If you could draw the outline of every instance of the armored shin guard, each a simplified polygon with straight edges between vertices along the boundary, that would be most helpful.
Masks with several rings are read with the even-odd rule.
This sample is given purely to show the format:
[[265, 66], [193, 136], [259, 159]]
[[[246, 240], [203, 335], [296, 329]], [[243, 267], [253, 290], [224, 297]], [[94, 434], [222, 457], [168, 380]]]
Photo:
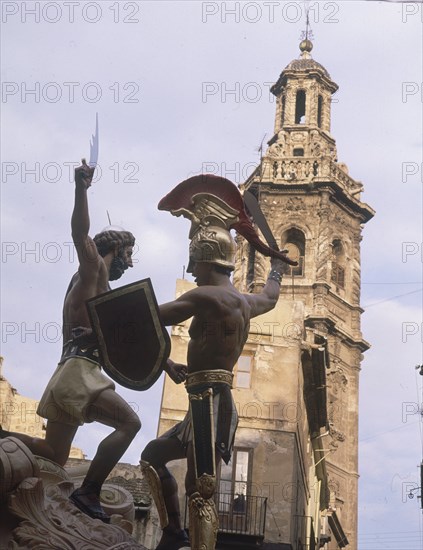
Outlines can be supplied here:
[[215, 447], [213, 405], [213, 390], [210, 388], [205, 391], [197, 393], [190, 393], [189, 397], [190, 401], [191, 422], [193, 429], [193, 438], [195, 462], [196, 491], [189, 498], [189, 532], [191, 548], [201, 550], [215, 550], [218, 527], [218, 517], [213, 497], [216, 485], [215, 462]]
[[149, 462], [141, 460], [140, 464], [141, 466], [141, 470], [149, 485], [154, 501], [156, 505], [159, 517], [161, 528], [163, 529], [168, 526], [169, 520], [164, 498], [161, 481], [159, 476], [156, 470], [151, 466]]
[[201, 550], [214, 550], [216, 545], [218, 526], [218, 516], [213, 498], [205, 499], [197, 491], [189, 497], [189, 536], [192, 549]]

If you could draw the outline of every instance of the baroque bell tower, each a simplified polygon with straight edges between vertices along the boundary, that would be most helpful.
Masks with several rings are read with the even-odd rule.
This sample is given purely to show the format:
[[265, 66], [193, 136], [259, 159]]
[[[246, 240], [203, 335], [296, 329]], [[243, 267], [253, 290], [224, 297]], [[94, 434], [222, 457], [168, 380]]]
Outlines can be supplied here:
[[[327, 420], [325, 429], [310, 435], [318, 444], [326, 463], [329, 493], [329, 515], [334, 512], [331, 525], [332, 532], [341, 516], [343, 529], [352, 549], [357, 548], [358, 450], [358, 396], [361, 356], [369, 347], [360, 330], [360, 318], [363, 311], [360, 305], [360, 244], [363, 225], [373, 217], [374, 210], [359, 199], [364, 186], [350, 176], [346, 164], [339, 162], [335, 140], [330, 133], [332, 96], [338, 88], [326, 69], [311, 57], [313, 43], [306, 38], [300, 44], [300, 57], [289, 63], [271, 89], [276, 98], [276, 109], [274, 133], [257, 169], [240, 188], [254, 193], [280, 247], [288, 250], [291, 258], [298, 260], [298, 267], [287, 268], [280, 301], [298, 300], [304, 303], [304, 326], [299, 327], [304, 342], [326, 342], [328, 353], [325, 385], [316, 389], [322, 393], [327, 407]], [[254, 252], [240, 237], [234, 282], [242, 292], [254, 292], [265, 284], [270, 260]]]

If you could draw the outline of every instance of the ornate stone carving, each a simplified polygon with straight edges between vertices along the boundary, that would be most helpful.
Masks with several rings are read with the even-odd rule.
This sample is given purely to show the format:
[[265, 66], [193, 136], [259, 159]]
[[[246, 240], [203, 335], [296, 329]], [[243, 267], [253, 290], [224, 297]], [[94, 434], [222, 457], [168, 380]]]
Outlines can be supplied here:
[[[34, 456], [24, 444], [14, 438], [6, 438], [0, 441], [0, 470], [2, 474], [2, 497], [8, 496], [8, 511], [20, 520], [17, 527], [7, 534], [9, 550], [29, 549], [34, 550], [106, 550], [146, 550], [144, 546], [137, 544], [123, 528], [128, 528], [128, 522], [123, 521], [121, 516], [112, 516], [110, 525], [91, 518], [81, 512], [70, 502], [68, 497], [75, 487], [71, 481], [61, 481], [56, 484], [52, 483], [52, 473], [61, 477], [63, 469], [58, 465], [55, 469], [50, 461], [40, 460], [42, 472]], [[43, 481], [40, 476], [44, 472], [50, 473], [50, 478], [46, 478], [47, 490], [44, 489]]]
[[312, 143], [311, 148], [311, 152], [312, 156], [316, 157], [320, 157], [322, 154], [322, 149], [320, 143], [319, 143], [315, 141], [315, 142]]
[[332, 438], [332, 441], [330, 442], [330, 446], [335, 449], [338, 448], [338, 442], [344, 442], [346, 438], [345, 434], [336, 428], [333, 422], [329, 422], [329, 433]]
[[35, 456], [35, 458], [39, 466], [40, 470], [40, 477], [42, 478], [45, 490], [48, 491], [50, 486], [53, 486], [62, 481], [71, 481], [70, 477], [66, 470], [56, 463], [43, 457]]
[[267, 156], [274, 158], [278, 158], [283, 156], [284, 150], [283, 144], [278, 141], [278, 142], [273, 143], [269, 148], [267, 152]]
[[38, 477], [40, 472], [39, 466], [35, 458], [26, 446], [20, 440], [11, 437], [0, 440], [0, 502], [5, 501], [8, 494], [14, 490], [26, 477]]
[[291, 135], [292, 140], [295, 144], [304, 143], [306, 140], [306, 133], [302, 132], [296, 132]]
[[[360, 304], [360, 296], [361, 292], [360, 283], [361, 278], [359, 262], [355, 258], [352, 262], [353, 270], [352, 274], [351, 289], [351, 296], [353, 304]], [[360, 321], [358, 316], [358, 327], [353, 327], [358, 329]]]
[[353, 225], [351, 219], [347, 216], [342, 213], [338, 210], [338, 211], [333, 212], [331, 216], [330, 215], [331, 220], [347, 231], [349, 233], [350, 233], [353, 227]]
[[327, 280], [328, 276], [328, 262], [329, 260], [327, 251], [329, 247], [330, 242], [328, 236], [322, 233], [319, 237], [317, 245], [316, 276], [317, 281]]
[[299, 159], [296, 164], [296, 174], [298, 178], [302, 178], [303, 174], [303, 166], [301, 161]]
[[[55, 550], [59, 548], [63, 550], [80, 550], [123, 549], [128, 550], [145, 548], [138, 544], [118, 525], [108, 525], [90, 518], [81, 512], [69, 501], [68, 497], [73, 489], [73, 484], [67, 481], [61, 482], [55, 486], [55, 491], [50, 490], [47, 498], [44, 492], [42, 479], [31, 477], [24, 480], [10, 498], [10, 510], [17, 516], [23, 520], [13, 532], [14, 548], [30, 548], [34, 550]], [[112, 522], [120, 520], [115, 517]]]
[[338, 366], [336, 370], [328, 373], [328, 377], [331, 384], [331, 388], [333, 395], [337, 395], [342, 392], [346, 392], [348, 383], [348, 379], [344, 374], [342, 368]]
[[[130, 533], [132, 532], [132, 524], [135, 518], [135, 509], [132, 495], [123, 487], [115, 483], [105, 483], [102, 488], [100, 496], [101, 504], [105, 512], [109, 515], [121, 515], [123, 519], [128, 523], [124, 525], [122, 523], [121, 527], [125, 529]], [[127, 529], [127, 525], [131, 526]]]
[[246, 280], [248, 263], [249, 249], [250, 245], [243, 237], [238, 234], [235, 237], [237, 248], [235, 264], [235, 268], [233, 278], [234, 285], [238, 288], [243, 292], [247, 291], [246, 290]]
[[331, 228], [329, 223], [330, 207], [328, 194], [324, 193], [321, 198], [319, 213], [320, 221], [320, 228], [317, 241], [316, 266], [316, 276], [317, 280], [328, 280], [329, 275], [328, 271], [329, 263], [332, 254], [331, 239]]
[[284, 209], [290, 212], [294, 212], [304, 210], [306, 209], [304, 202], [301, 198], [297, 197], [289, 197], [287, 201]]
[[328, 482], [328, 488], [332, 494], [333, 493], [336, 496], [338, 496], [340, 492], [340, 482], [335, 479], [331, 477], [329, 477]]
[[339, 498], [340, 493], [341, 489], [339, 481], [333, 478], [334, 477], [329, 477], [328, 479], [327, 490], [329, 494], [328, 493], [329, 507], [331, 509], [336, 509], [336, 499]]

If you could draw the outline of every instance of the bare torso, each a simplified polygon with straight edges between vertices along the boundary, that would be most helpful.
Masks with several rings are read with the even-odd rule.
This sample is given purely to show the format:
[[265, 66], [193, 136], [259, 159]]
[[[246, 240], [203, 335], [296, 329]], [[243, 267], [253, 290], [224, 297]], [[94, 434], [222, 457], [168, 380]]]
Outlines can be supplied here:
[[203, 295], [207, 295], [208, 301], [200, 308], [201, 312], [194, 315], [189, 331], [190, 339], [187, 358], [188, 372], [221, 369], [232, 371], [247, 339], [250, 321], [250, 306], [244, 296], [231, 285], [227, 286], [204, 286], [196, 290]]
[[97, 295], [110, 290], [109, 281], [108, 270], [103, 260], [99, 256], [99, 260], [96, 266], [97, 269], [91, 271], [91, 275], [89, 280], [83, 279], [78, 271], [72, 278], [72, 279], [65, 297], [63, 309], [63, 341], [66, 342], [72, 337], [72, 329], [79, 327], [91, 327], [90, 321], [85, 303], [89, 299]]

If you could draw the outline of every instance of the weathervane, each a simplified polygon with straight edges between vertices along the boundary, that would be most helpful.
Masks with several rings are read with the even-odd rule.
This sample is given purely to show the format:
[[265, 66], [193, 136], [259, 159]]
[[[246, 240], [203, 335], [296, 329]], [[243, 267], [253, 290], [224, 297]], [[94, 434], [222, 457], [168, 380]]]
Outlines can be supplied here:
[[262, 139], [260, 144], [256, 149], [256, 150], [259, 154], [260, 160], [261, 163], [263, 156], [263, 144], [266, 137], [266, 133], [265, 133]]
[[[263, 144], [266, 137], [266, 133], [265, 133], [262, 139], [260, 144], [256, 149], [256, 150], [259, 154], [260, 160], [259, 168], [260, 172], [260, 182], [262, 181], [263, 173]], [[259, 188], [259, 197], [260, 195], [260, 186]]]
[[310, 8], [307, 4], [307, 7], [305, 7], [306, 19], [306, 30], [301, 32], [300, 40], [313, 40], [314, 38], [313, 31], [311, 30], [309, 18], [309, 10]]

